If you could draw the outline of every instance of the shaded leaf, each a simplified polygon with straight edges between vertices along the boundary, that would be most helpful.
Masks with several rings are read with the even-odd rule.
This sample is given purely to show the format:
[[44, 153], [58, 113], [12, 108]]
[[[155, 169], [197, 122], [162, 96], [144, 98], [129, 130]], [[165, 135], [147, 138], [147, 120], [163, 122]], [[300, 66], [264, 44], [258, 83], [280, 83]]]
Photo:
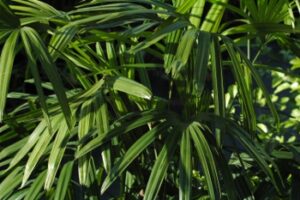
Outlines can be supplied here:
[[164, 131], [165, 132], [169, 125], [168, 123], [164, 123], [162, 124], [157, 126], [153, 128], [147, 132], [141, 137], [132, 145], [130, 147], [125, 154], [114, 166], [104, 181], [101, 188], [101, 193], [104, 193], [120, 174], [124, 172], [124, 171], [139, 154], [143, 151], [154, 141], [156, 137]]

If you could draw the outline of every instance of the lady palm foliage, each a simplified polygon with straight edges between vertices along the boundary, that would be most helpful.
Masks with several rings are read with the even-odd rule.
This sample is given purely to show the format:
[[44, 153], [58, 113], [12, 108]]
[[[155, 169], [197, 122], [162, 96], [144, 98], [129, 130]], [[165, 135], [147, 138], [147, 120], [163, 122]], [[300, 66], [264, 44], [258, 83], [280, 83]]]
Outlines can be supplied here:
[[[2, 49], [0, 60], [0, 144], [0, 199], [161, 199], [279, 199], [299, 197], [299, 143], [278, 143], [276, 138], [284, 126], [280, 121], [285, 120], [261, 78], [262, 69], [298, 76], [281, 68], [268, 66], [261, 57], [268, 46], [278, 44], [292, 55], [299, 55], [298, 26], [300, 7], [298, 0], [244, 0], [238, 1], [216, 0], [160, 0], [101, 0], [83, 1], [66, 11], [59, 10], [56, 0], [53, 5], [37, 0], [0, 0], [0, 41]], [[269, 127], [271, 136], [267, 139], [262, 138], [262, 125]], [[257, 90], [265, 103], [261, 108], [257, 103]], [[261, 119], [260, 109], [269, 117], [267, 122]], [[283, 164], [288, 162], [289, 170]]]

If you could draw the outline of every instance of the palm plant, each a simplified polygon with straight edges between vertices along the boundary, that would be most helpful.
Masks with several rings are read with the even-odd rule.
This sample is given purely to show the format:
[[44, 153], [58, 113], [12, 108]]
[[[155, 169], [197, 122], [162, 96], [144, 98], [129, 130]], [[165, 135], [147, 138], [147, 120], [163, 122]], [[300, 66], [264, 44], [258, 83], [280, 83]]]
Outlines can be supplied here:
[[[270, 198], [285, 198], [291, 194], [287, 185], [291, 173], [284, 173], [277, 161], [278, 156], [266, 150], [257, 136], [259, 131], [253, 89], [260, 88], [272, 116], [271, 126], [277, 128], [281, 119], [257, 70], [257, 63], [264, 47], [275, 41], [295, 52], [298, 50], [296, 39], [299, 29], [296, 23], [299, 7], [298, 1], [278, 0], [246, 0], [234, 3], [223, 0], [196, 1], [114, 0], [102, 0], [84, 1], [69, 11], [61, 11], [39, 0], [1, 0], [0, 39], [2, 50], [0, 61], [0, 119], [1, 123], [0, 150], [0, 199], [110, 199], [206, 199], [228, 199], [259, 198], [258, 192], [263, 188]], [[261, 45], [255, 56], [251, 55], [253, 45]], [[12, 84], [14, 79], [22, 83], [20, 87]], [[231, 79], [232, 85], [226, 84], [227, 76]]]

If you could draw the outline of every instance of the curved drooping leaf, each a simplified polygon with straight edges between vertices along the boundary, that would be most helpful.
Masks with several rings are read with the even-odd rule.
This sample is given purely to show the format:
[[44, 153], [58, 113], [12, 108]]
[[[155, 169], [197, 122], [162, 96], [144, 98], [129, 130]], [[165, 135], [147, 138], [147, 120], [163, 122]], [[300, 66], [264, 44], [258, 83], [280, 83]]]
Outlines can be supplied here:
[[22, 167], [18, 167], [14, 169], [10, 174], [6, 176], [0, 184], [0, 199], [5, 199], [5, 198], [8, 194], [12, 193], [15, 188], [17, 188], [20, 183], [21, 183], [23, 174], [22, 171]]
[[44, 183], [46, 175], [46, 170], [42, 172], [41, 172], [38, 177], [34, 180], [34, 182], [30, 187], [28, 192], [27, 192], [25, 197], [24, 200], [33, 200], [38, 199], [40, 198], [40, 194], [43, 188]]
[[268, 91], [267, 90], [264, 83], [263, 82], [258, 73], [255, 69], [251, 62], [247, 59], [245, 55], [240, 49], [236, 47], [237, 50], [240, 54], [247, 67], [248, 67], [251, 72], [251, 74], [259, 87], [262, 89], [263, 93], [265, 96], [267, 103], [268, 106], [274, 118], [276, 123], [279, 124], [279, 117], [274, 104], [271, 100], [271, 98]]
[[252, 140], [248, 133], [241, 127], [236, 124], [230, 120], [210, 114], [202, 113], [199, 117], [200, 120], [215, 122], [215, 126], [224, 126], [229, 134], [243, 146], [243, 147], [255, 160], [264, 173], [269, 177], [271, 182], [275, 187], [277, 191], [282, 195], [284, 195], [286, 191], [285, 188], [285, 184], [281, 174], [276, 164], [262, 147], [261, 145], [256, 142]]
[[141, 84], [137, 82], [127, 78], [123, 77], [105, 77], [106, 84], [108, 84], [108, 87], [113, 89], [119, 91], [126, 93], [130, 95], [136, 96], [141, 98], [150, 99], [151, 99], [152, 95], [151, 91], [148, 88]]
[[44, 153], [50, 142], [55, 133], [59, 127], [60, 124], [59, 124], [62, 119], [63, 115], [59, 115], [54, 117], [52, 125], [53, 131], [53, 133], [50, 133], [48, 129], [45, 129], [41, 134], [38, 141], [36, 143], [28, 159], [26, 164], [23, 178], [22, 183], [22, 187], [24, 186], [35, 168], [38, 162]]
[[[225, 104], [224, 83], [223, 78], [223, 69], [221, 63], [222, 63], [221, 52], [220, 43], [219, 45], [218, 37], [214, 36], [212, 37], [211, 52], [211, 61], [212, 81], [213, 88], [214, 106], [214, 113], [222, 117], [225, 117], [225, 109], [226, 111]], [[216, 129], [216, 139], [219, 146], [221, 145], [222, 141], [222, 137], [221, 130], [223, 129]]]
[[258, 144], [253, 143], [251, 139], [248, 134], [242, 128], [231, 122], [227, 121], [227, 128], [234, 138], [239, 141], [248, 152], [256, 161], [260, 167], [264, 172], [270, 179], [270, 180], [275, 187], [278, 193], [282, 195], [286, 194], [286, 188], [280, 172], [277, 165], [273, 161], [268, 154], [264, 151], [262, 147]]
[[0, 151], [0, 160], [1, 160], [11, 155], [16, 152], [23, 147], [26, 143], [28, 139], [28, 137], [24, 137], [24, 138], [6, 147]]
[[205, 83], [208, 70], [209, 53], [211, 42], [211, 34], [204, 32], [199, 32], [198, 36], [197, 37], [198, 43], [196, 46], [196, 50], [195, 54], [196, 58], [193, 68], [192, 73], [193, 71], [192, 85], [193, 83], [193, 89], [191, 93], [192, 94], [196, 96], [201, 96], [202, 93], [205, 86]]
[[46, 190], [50, 190], [55, 178], [56, 173], [63, 158], [67, 143], [70, 132], [67, 125], [65, 120], [62, 120], [54, 141], [52, 147], [49, 157], [48, 162], [48, 168], [46, 177], [44, 187]]
[[221, 199], [221, 191], [220, 182], [218, 177], [218, 171], [215, 160], [214, 161], [214, 156], [206, 139], [201, 129], [200, 124], [196, 122], [192, 122], [189, 126], [188, 130], [194, 143], [195, 148], [199, 157], [200, 162], [203, 169], [203, 172], [206, 178], [206, 182], [208, 187], [209, 194], [211, 199]]
[[76, 26], [72, 27], [66, 26], [68, 27], [63, 27], [57, 30], [51, 39], [48, 46], [50, 56], [52, 57], [53, 61], [55, 61], [58, 57], [62, 55], [62, 52], [67, 46], [71, 41], [75, 35], [77, 33], [78, 29]]
[[[78, 127], [78, 138], [81, 139], [87, 134], [91, 128], [92, 124], [94, 121], [94, 113], [92, 109], [92, 100], [88, 100], [90, 101], [86, 101], [82, 104], [80, 112], [80, 117]], [[79, 183], [85, 186], [88, 186], [88, 175], [89, 159], [89, 155], [86, 155], [78, 159], [78, 167]], [[80, 150], [81, 149], [81, 145], [77, 148]]]
[[55, 193], [54, 200], [58, 200], [65, 199], [66, 193], [67, 195], [68, 186], [70, 183], [71, 178], [72, 174], [73, 164], [74, 164], [72, 161], [65, 163], [61, 171], [60, 175], [58, 179], [57, 186], [57, 190], [56, 188]]
[[156, 197], [160, 189], [162, 183], [166, 174], [168, 167], [173, 155], [177, 145], [180, 134], [178, 132], [174, 131], [173, 133], [169, 133], [168, 138], [167, 136], [166, 141], [162, 148], [162, 149], [159, 154], [152, 169], [149, 179], [147, 182], [147, 187], [146, 185], [144, 200], [149, 200], [156, 199]]
[[[135, 117], [138, 117], [138, 119], [134, 119], [127, 122], [121, 122], [121, 124], [112, 129], [108, 132], [103, 135], [100, 135], [93, 139], [82, 147], [76, 154], [77, 159], [78, 158], [86, 154], [96, 148], [109, 141], [114, 137], [120, 134], [123, 134], [128, 132], [136, 128], [144, 125], [151, 122], [163, 119], [167, 116], [165, 115], [167, 114], [158, 112], [152, 111], [147, 111], [140, 113]], [[128, 116], [129, 120], [133, 116]]]
[[13, 158], [10, 163], [9, 168], [11, 168], [15, 166], [19, 161], [23, 159], [26, 155], [33, 147], [37, 142], [41, 134], [45, 131], [46, 131], [46, 123], [44, 120], [39, 123], [39, 124], [34, 130], [28, 138], [28, 139], [21, 149], [17, 152], [17, 153]]
[[132, 53], [134, 53], [151, 46], [152, 45], [156, 43], [165, 37], [170, 33], [177, 30], [181, 29], [189, 25], [187, 22], [183, 21], [178, 21], [174, 23], [173, 24], [171, 20], [170, 22], [162, 24], [156, 33], [150, 36], [149, 38], [133, 47], [130, 51]]
[[50, 21], [62, 23], [64, 23], [69, 20], [68, 19], [65, 13], [56, 9], [48, 4], [44, 2], [36, 0], [29, 0], [25, 1], [19, 0], [12, 0], [16, 3], [14, 5], [10, 5], [10, 7], [14, 12], [16, 14], [23, 17], [20, 19], [22, 25], [25, 25], [38, 22], [46, 23]]
[[[110, 124], [109, 119], [110, 118], [107, 104], [104, 100], [103, 94], [101, 92], [96, 98], [93, 106], [95, 111], [95, 115], [98, 116], [95, 120], [96, 120], [96, 126], [98, 131], [98, 135], [102, 135], [107, 133], [109, 130], [110, 129], [109, 124]], [[104, 167], [104, 168], [108, 173], [111, 169], [112, 160], [111, 157], [111, 152], [109, 148], [105, 148], [101, 154]]]
[[180, 42], [179, 42], [177, 50], [172, 63], [169, 67], [168, 65], [167, 71], [168, 73], [172, 72], [171, 73], [174, 78], [178, 78], [180, 72], [186, 65], [190, 56], [190, 54], [198, 33], [197, 29], [192, 28], [188, 30], [187, 30], [182, 37]]
[[191, 145], [191, 141], [190, 134], [188, 130], [184, 130], [182, 134], [182, 136], [180, 144], [180, 150], [179, 171], [179, 199], [183, 200], [187, 200], [191, 199], [192, 187], [192, 162]]
[[49, 114], [45, 95], [42, 87], [42, 83], [40, 75], [39, 76], [40, 73], [37, 66], [37, 62], [34, 53], [33, 55], [34, 50], [33, 49], [33, 45], [31, 44], [29, 39], [28, 36], [25, 31], [21, 29], [21, 35], [24, 46], [28, 59], [28, 65], [30, 68], [35, 81], [35, 83], [34, 81], [36, 87], [42, 109], [43, 114], [47, 124], [49, 131], [52, 132], [51, 122], [49, 118]]
[[55, 65], [44, 43], [41, 38], [35, 30], [29, 27], [23, 27], [22, 30], [27, 35], [28, 39], [33, 47], [33, 49], [38, 57], [38, 58], [42, 65], [45, 72], [50, 80], [50, 81], [53, 86], [54, 91], [57, 96], [59, 102], [64, 115], [66, 119], [67, 123], [70, 129], [72, 126], [71, 113], [68, 101], [66, 95], [65, 90], [63, 86], [62, 81], [59, 74], [58, 73]]
[[232, 70], [235, 78], [237, 82], [239, 92], [241, 96], [242, 104], [242, 111], [246, 120], [245, 120], [247, 124], [244, 124], [252, 131], [256, 129], [256, 114], [254, 108], [252, 95], [251, 90], [252, 90], [251, 85], [245, 77], [249, 76], [243, 65], [241, 65], [242, 61], [239, 56], [237, 52], [234, 50], [234, 46], [233, 45], [228, 39], [228, 38], [223, 37], [223, 40], [225, 44], [227, 50], [233, 62], [233, 65]]
[[3, 118], [4, 112], [7, 96], [8, 89], [12, 71], [12, 69], [17, 48], [17, 42], [19, 34], [19, 30], [14, 30], [10, 35], [6, 41], [3, 47], [1, 52], [0, 63], [0, 92], [1, 90], [0, 97], [0, 122], [2, 122]]
[[104, 193], [120, 174], [124, 172], [124, 171], [139, 154], [147, 148], [156, 138], [159, 134], [164, 134], [162, 133], [167, 132], [167, 128], [171, 125], [170, 124], [166, 122], [154, 127], [137, 140], [127, 151], [123, 157], [117, 162], [107, 176], [104, 181], [101, 188], [101, 193]]

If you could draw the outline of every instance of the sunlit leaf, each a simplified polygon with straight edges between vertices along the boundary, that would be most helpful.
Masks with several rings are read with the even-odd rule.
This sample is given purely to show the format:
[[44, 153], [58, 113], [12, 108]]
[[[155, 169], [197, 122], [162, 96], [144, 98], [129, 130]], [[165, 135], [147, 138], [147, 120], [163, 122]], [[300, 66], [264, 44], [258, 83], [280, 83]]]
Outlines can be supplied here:
[[3, 118], [6, 101], [6, 97], [8, 92], [9, 87], [9, 83], [11, 78], [12, 69], [17, 48], [16, 47], [19, 34], [19, 30], [14, 30], [10, 35], [6, 41], [1, 52], [0, 63], [0, 75], [1, 79], [0, 80], [0, 92], [1, 90], [0, 99], [0, 122], [2, 122]]

